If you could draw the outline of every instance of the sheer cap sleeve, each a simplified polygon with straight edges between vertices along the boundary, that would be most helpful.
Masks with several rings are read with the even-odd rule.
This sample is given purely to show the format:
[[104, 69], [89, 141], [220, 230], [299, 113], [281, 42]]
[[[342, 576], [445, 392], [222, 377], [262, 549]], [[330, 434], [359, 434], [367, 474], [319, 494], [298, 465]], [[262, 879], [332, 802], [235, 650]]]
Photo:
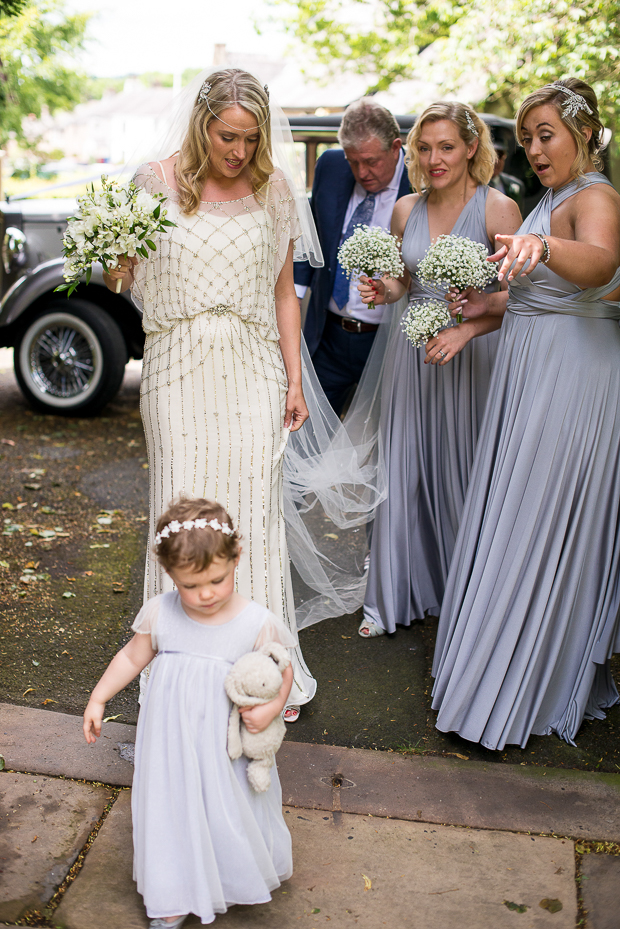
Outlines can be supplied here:
[[267, 610], [265, 620], [254, 645], [254, 650], [258, 649], [262, 646], [270, 642], [276, 642], [287, 648], [295, 648], [297, 644], [296, 639], [286, 626], [283, 621]]
[[[144, 163], [137, 168], [131, 180], [138, 187], [144, 189], [148, 193], [152, 195], [157, 193], [166, 192], [164, 187], [152, 168], [149, 163]], [[146, 272], [146, 267], [145, 260], [137, 256], [138, 260], [134, 268], [133, 280], [130, 288], [132, 299], [138, 308], [143, 312], [144, 294], [144, 288]]]
[[274, 270], [276, 282], [285, 262], [291, 240], [294, 244], [302, 233], [297, 211], [295, 200], [285, 177], [280, 170], [276, 170], [270, 179], [267, 196], [267, 204], [272, 216], [275, 245]]
[[157, 627], [160, 609], [161, 594], [147, 601], [140, 610], [131, 628], [133, 632], [140, 634], [150, 634], [152, 647], [156, 651], [158, 650], [157, 635]]

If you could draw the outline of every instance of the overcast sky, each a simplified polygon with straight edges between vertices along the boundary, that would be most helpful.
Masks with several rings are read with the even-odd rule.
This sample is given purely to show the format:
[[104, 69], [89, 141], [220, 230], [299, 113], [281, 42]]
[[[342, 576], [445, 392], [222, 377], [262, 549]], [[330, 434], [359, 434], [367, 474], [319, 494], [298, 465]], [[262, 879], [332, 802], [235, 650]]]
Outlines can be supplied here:
[[[167, 72], [181, 71], [189, 67], [201, 68], [212, 64], [214, 43], [225, 43], [229, 50], [280, 57], [289, 42], [276, 27], [267, 25], [266, 20], [274, 11], [262, 0], [234, 0], [228, 3], [217, 0], [100, 0], [65, 0], [68, 10], [94, 13], [89, 31], [92, 38], [82, 64], [89, 73], [98, 76], [113, 76], [157, 70]], [[265, 22], [263, 35], [257, 35], [252, 23], [252, 15]]]

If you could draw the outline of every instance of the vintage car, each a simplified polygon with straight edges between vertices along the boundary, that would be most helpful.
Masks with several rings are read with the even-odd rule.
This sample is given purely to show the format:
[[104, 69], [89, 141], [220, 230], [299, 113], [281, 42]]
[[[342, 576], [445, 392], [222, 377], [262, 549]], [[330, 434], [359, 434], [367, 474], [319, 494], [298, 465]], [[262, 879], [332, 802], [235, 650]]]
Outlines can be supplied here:
[[[2, 256], [0, 272], [0, 346], [14, 347], [14, 373], [27, 400], [37, 410], [58, 415], [89, 416], [98, 413], [118, 392], [128, 358], [142, 358], [144, 340], [140, 312], [127, 294], [115, 295], [105, 287], [100, 266], [94, 268], [90, 285], [82, 284], [70, 298], [53, 291], [63, 280], [62, 240], [68, 216], [75, 212], [75, 200], [33, 198], [11, 200], [0, 205]], [[342, 114], [327, 116], [293, 116], [291, 121], [294, 137], [304, 147], [307, 182], [310, 189], [317, 155], [325, 148], [337, 144], [336, 136]], [[527, 174], [524, 154], [515, 145], [512, 121], [484, 114], [495, 138], [502, 137], [508, 150], [506, 172], [522, 178], [526, 184], [526, 197], [536, 203], [537, 191]], [[415, 116], [397, 117], [405, 136], [415, 121]]]

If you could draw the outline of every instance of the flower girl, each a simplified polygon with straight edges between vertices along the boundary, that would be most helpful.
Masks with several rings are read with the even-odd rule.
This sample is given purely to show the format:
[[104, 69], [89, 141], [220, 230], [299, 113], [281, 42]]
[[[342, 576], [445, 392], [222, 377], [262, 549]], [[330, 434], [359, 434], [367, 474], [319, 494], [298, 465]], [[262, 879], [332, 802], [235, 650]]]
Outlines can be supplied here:
[[[132, 801], [135, 878], [153, 927], [179, 927], [190, 912], [207, 925], [232, 904], [253, 904], [270, 901], [270, 893], [292, 874], [291, 839], [282, 815], [280, 786], [274, 766], [269, 791], [254, 794], [246, 779], [246, 758], [231, 762], [227, 754], [227, 727], [230, 708], [223, 681], [235, 660], [271, 640], [292, 648], [296, 642], [281, 621], [265, 608], [240, 596], [235, 590], [235, 572], [240, 552], [239, 538], [225, 509], [205, 500], [182, 499], [159, 518], [154, 551], [178, 589], [155, 597], [144, 605], [132, 627], [136, 634], [111, 662], [91, 696], [84, 714], [84, 735], [90, 744], [99, 736], [106, 703], [153, 661], [138, 723]], [[251, 732], [263, 731], [283, 709], [292, 684], [291, 666], [283, 672], [283, 684], [279, 696], [270, 703], [242, 710], [243, 721]]]

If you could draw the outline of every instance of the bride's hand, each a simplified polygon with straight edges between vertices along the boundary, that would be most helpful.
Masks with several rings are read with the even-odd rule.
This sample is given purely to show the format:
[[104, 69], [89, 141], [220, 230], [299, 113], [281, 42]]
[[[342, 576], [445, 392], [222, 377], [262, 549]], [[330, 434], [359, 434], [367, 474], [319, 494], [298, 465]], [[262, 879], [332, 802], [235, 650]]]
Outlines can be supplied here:
[[287, 392], [285, 418], [284, 419], [284, 428], [296, 431], [300, 429], [303, 424], [308, 418], [309, 414], [301, 386], [290, 384]]
[[366, 304], [373, 303], [376, 305], [382, 305], [386, 303], [386, 288], [383, 280], [371, 279], [365, 276], [361, 276], [358, 286], [362, 302]]
[[113, 282], [111, 289], [115, 289], [116, 283], [119, 280], [124, 281], [128, 287], [133, 277], [133, 269], [138, 262], [136, 257], [129, 258], [126, 254], [117, 257], [117, 263], [113, 266], [109, 263], [107, 274], [104, 270], [104, 277]]
[[529, 275], [539, 262], [545, 251], [544, 245], [538, 237], [532, 234], [524, 235], [496, 235], [495, 239], [499, 247], [497, 251], [487, 259], [491, 261], [499, 261], [503, 259], [498, 275], [498, 280], [502, 281], [507, 273], [507, 280], [512, 281], [520, 274], [526, 262], [530, 262], [529, 266], [522, 276]]

